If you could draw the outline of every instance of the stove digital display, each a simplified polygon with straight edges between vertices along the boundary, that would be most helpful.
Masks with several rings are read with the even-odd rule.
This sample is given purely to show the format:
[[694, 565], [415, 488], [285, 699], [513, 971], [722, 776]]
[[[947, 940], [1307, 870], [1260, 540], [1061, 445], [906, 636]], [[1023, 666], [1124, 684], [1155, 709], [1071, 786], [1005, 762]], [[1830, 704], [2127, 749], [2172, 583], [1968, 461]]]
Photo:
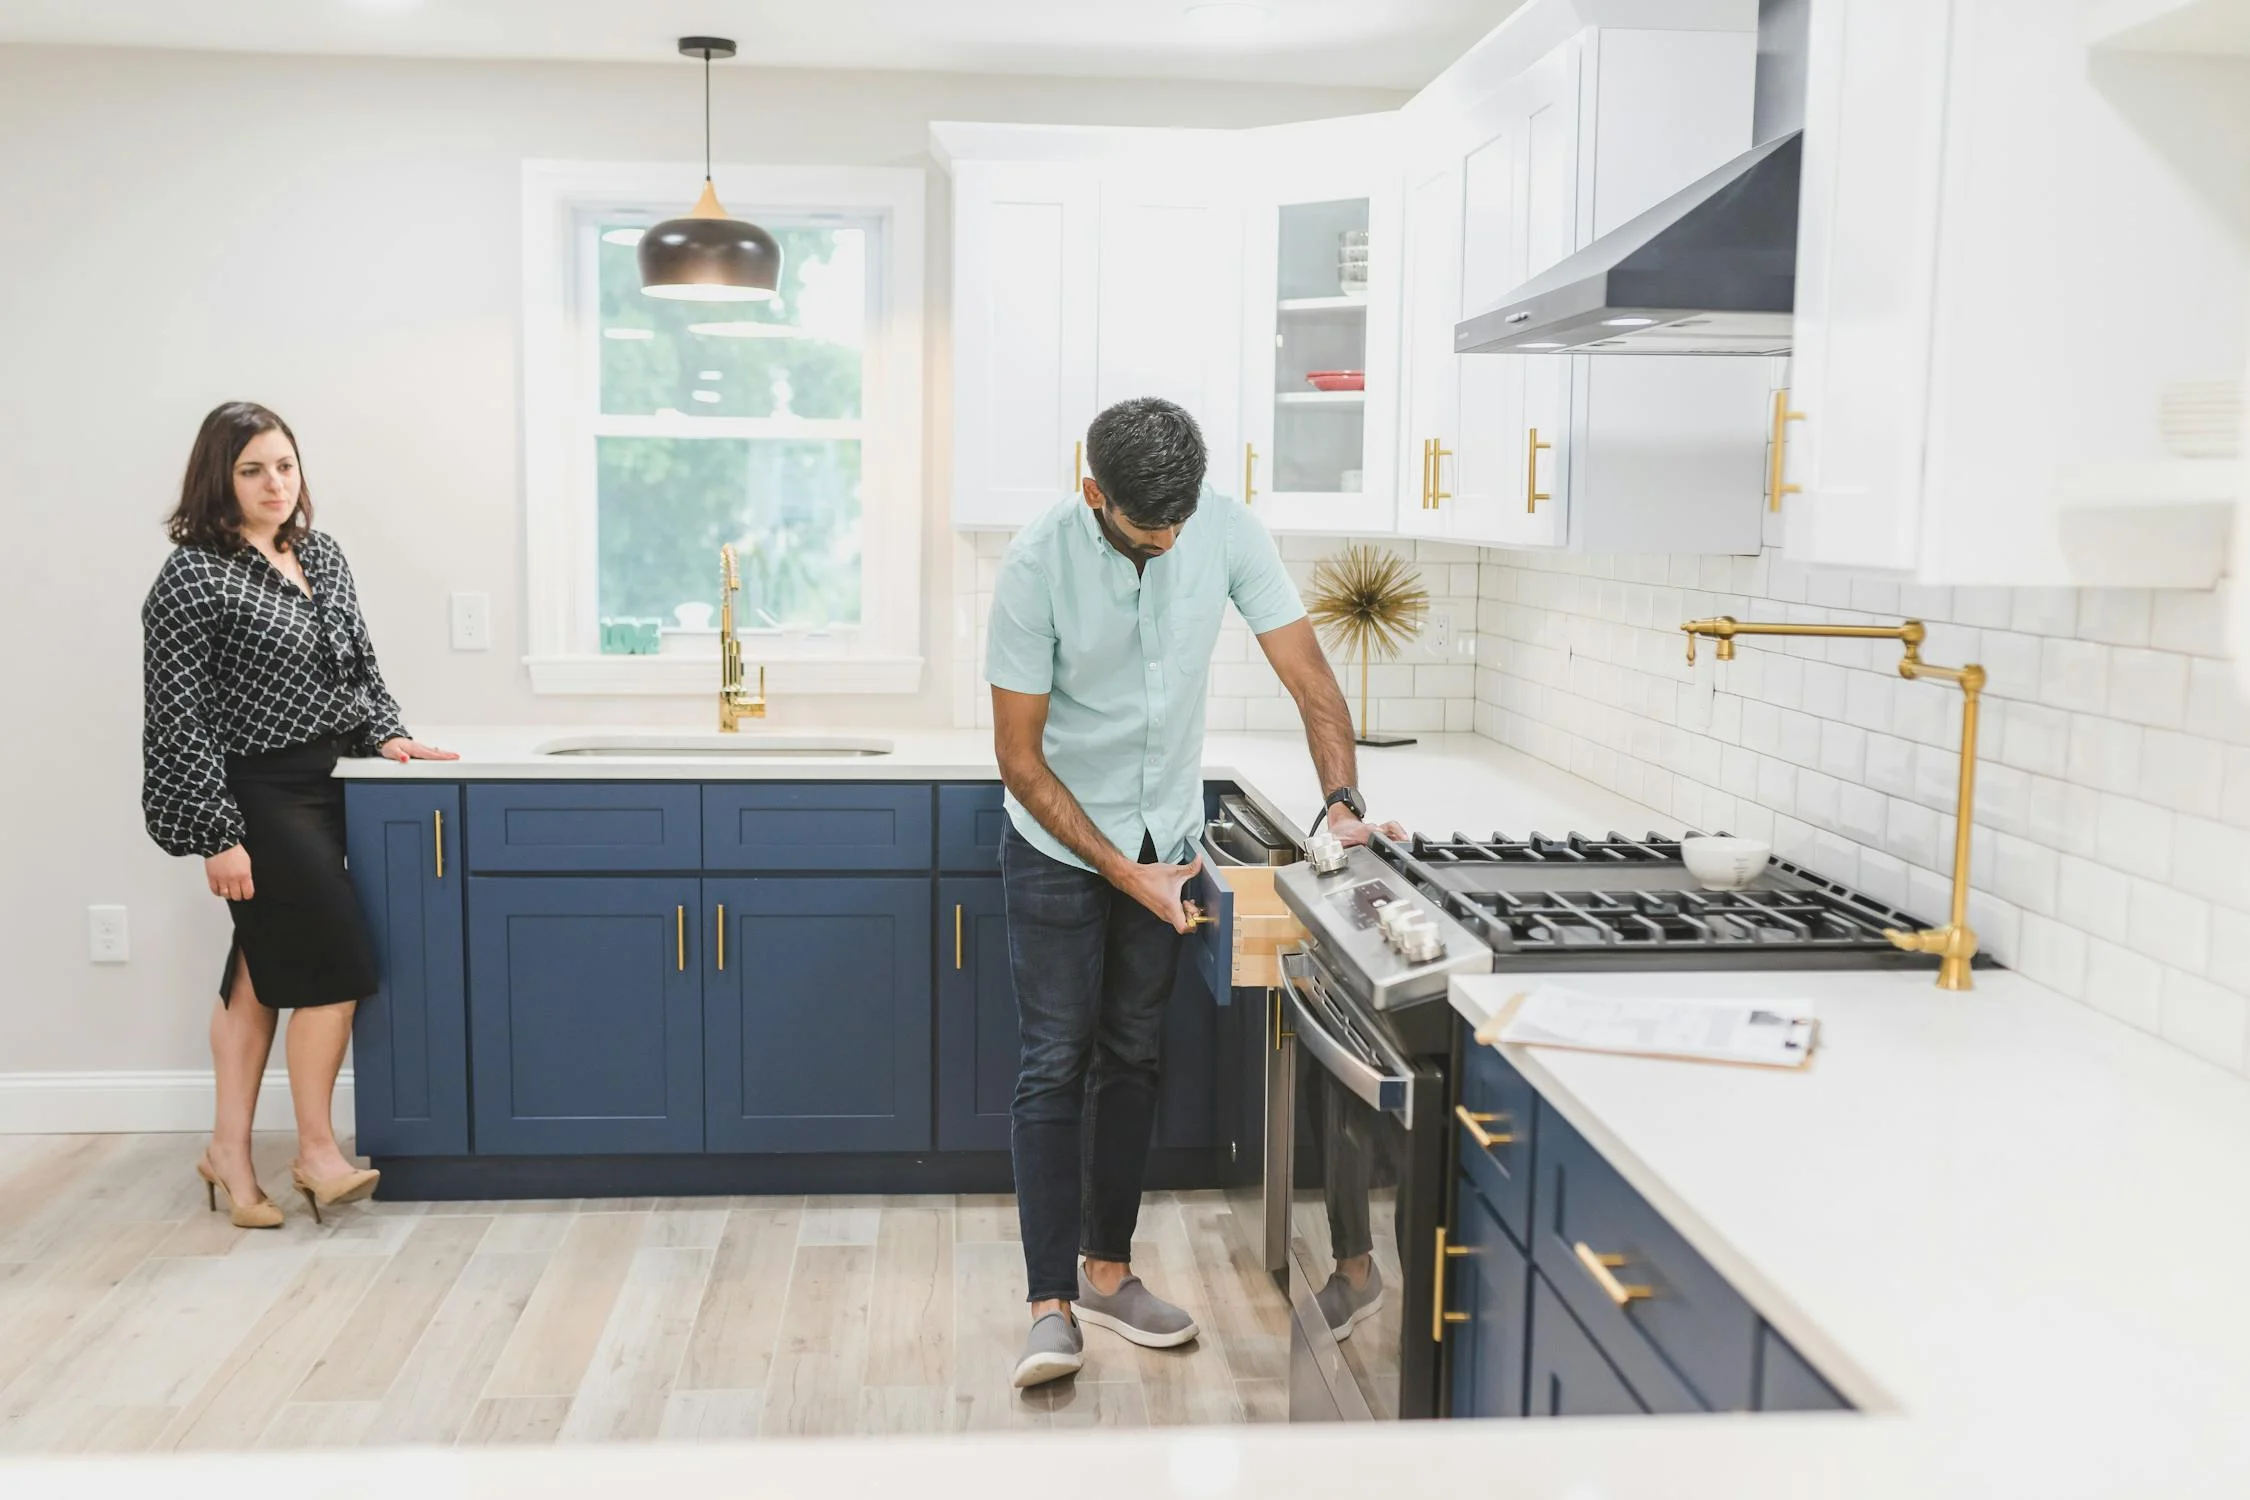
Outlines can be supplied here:
[[1338, 912], [1345, 923], [1354, 930], [1364, 931], [1376, 927], [1383, 908], [1402, 899], [1394, 887], [1384, 881], [1374, 880], [1359, 883], [1329, 894], [1326, 898], [1328, 904]]

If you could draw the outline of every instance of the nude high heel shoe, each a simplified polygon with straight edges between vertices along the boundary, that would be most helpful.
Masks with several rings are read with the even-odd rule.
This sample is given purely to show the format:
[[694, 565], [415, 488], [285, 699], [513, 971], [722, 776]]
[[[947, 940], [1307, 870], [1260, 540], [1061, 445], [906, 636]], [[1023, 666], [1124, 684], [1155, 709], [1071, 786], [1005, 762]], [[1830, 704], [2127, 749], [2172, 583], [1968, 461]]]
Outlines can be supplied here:
[[230, 1219], [235, 1227], [250, 1229], [268, 1229], [281, 1227], [285, 1216], [279, 1204], [267, 1198], [251, 1204], [239, 1204], [221, 1179], [211, 1169], [206, 1155], [196, 1162], [196, 1172], [206, 1185], [209, 1210], [216, 1212], [216, 1197], [221, 1190], [228, 1190]]
[[292, 1180], [311, 1208], [317, 1223], [324, 1222], [321, 1212], [323, 1208], [358, 1202], [371, 1196], [379, 1181], [380, 1171], [373, 1169], [357, 1169], [328, 1178], [315, 1180], [307, 1176], [300, 1167], [292, 1164]]

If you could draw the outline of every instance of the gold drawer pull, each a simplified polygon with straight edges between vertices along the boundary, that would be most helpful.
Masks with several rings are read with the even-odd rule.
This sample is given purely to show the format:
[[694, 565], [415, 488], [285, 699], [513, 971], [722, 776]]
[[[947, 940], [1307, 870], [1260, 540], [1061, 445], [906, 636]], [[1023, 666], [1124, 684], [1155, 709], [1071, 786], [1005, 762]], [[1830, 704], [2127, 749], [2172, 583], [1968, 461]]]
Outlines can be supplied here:
[[1805, 420], [1805, 413], [1789, 409], [1790, 390], [1784, 388], [1774, 392], [1770, 444], [1770, 467], [1768, 487], [1769, 510], [1777, 512], [1781, 511], [1783, 495], [1801, 492], [1801, 485], [1785, 481], [1787, 422]]
[[964, 966], [964, 905], [957, 902], [955, 912], [955, 926], [956, 970], [961, 971]]
[[1535, 513], [1538, 502], [1552, 499], [1551, 494], [1537, 490], [1537, 457], [1539, 452], [1552, 450], [1553, 444], [1539, 440], [1539, 431], [1535, 426], [1528, 430], [1526, 494], [1527, 492], [1527, 513]]
[[1256, 492], [1254, 480], [1257, 457], [1255, 446], [1245, 443], [1244, 490], [1243, 498], [1246, 509], [1253, 505]]
[[1197, 903], [1184, 901], [1183, 906], [1190, 930], [1216, 923], [1218, 919], [1212, 915], [1205, 913]]
[[1511, 1129], [1504, 1128], [1501, 1133], [1495, 1134], [1484, 1130], [1485, 1125], [1505, 1121], [1506, 1115], [1487, 1113], [1472, 1113], [1464, 1106], [1456, 1106], [1455, 1113], [1458, 1120], [1479, 1148], [1488, 1152], [1497, 1146], [1514, 1144], [1516, 1139]]
[[1573, 1245], [1575, 1257], [1616, 1306], [1624, 1308], [1634, 1301], [1654, 1297], [1654, 1290], [1651, 1286], [1621, 1283], [1612, 1270], [1627, 1263], [1623, 1255], [1597, 1253], [1581, 1240]]
[[1453, 455], [1453, 451], [1443, 448], [1441, 439], [1432, 439], [1431, 444], [1430, 477], [1430, 508], [1440, 509], [1444, 500], [1452, 498], [1451, 494], [1442, 489], [1442, 460]]
[[1471, 1322], [1471, 1314], [1444, 1310], [1447, 1259], [1469, 1256], [1470, 1248], [1447, 1244], [1447, 1229], [1441, 1225], [1435, 1232], [1436, 1251], [1435, 1256], [1431, 1334], [1433, 1342], [1442, 1343], [1446, 1325]]
[[676, 940], [677, 954], [676, 961], [678, 970], [684, 973], [685, 965], [684, 934], [684, 905], [676, 906]]
[[1074, 443], [1074, 492], [1082, 491], [1084, 474], [1083, 462], [1084, 448], [1083, 440]]
[[433, 839], [436, 863], [435, 868], [436, 878], [440, 880], [444, 879], [443, 845], [444, 839], [442, 817], [442, 810], [433, 810]]
[[724, 972], [726, 965], [726, 951], [725, 947], [726, 917], [724, 904], [720, 903], [716, 907], [716, 954], [718, 970]]

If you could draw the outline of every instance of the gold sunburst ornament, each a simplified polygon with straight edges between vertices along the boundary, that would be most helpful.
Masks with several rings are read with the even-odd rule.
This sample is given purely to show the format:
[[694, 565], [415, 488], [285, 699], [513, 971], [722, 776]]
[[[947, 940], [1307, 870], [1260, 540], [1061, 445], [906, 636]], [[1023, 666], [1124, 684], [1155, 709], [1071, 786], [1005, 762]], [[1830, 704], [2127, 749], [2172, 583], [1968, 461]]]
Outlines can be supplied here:
[[1317, 564], [1312, 580], [1307, 612], [1331, 651], [1359, 656], [1360, 698], [1358, 745], [1391, 746], [1414, 743], [1411, 738], [1372, 736], [1368, 725], [1368, 675], [1371, 654], [1388, 660], [1419, 633], [1430, 601], [1417, 573], [1393, 552], [1358, 544]]

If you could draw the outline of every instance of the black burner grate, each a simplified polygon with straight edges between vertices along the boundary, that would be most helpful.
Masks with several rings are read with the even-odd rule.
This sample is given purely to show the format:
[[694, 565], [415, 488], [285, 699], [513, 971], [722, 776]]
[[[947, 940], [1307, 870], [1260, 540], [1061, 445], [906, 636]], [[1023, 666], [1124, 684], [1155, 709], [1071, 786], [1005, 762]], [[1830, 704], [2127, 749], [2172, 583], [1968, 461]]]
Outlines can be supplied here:
[[1482, 839], [1458, 832], [1443, 840], [1416, 833], [1407, 850], [1413, 857], [1435, 866], [1458, 864], [1576, 864], [1677, 863], [1680, 858], [1678, 841], [1665, 839], [1653, 834], [1637, 840], [1613, 831], [1602, 839], [1576, 833], [1553, 839], [1535, 832], [1521, 840], [1497, 833]]
[[1456, 892], [1449, 902], [1456, 916], [1490, 945], [1503, 951], [1590, 947], [1692, 947], [1889, 948], [1882, 922], [1820, 890], [1763, 890], [1732, 892], [1626, 890], [1610, 891]]

